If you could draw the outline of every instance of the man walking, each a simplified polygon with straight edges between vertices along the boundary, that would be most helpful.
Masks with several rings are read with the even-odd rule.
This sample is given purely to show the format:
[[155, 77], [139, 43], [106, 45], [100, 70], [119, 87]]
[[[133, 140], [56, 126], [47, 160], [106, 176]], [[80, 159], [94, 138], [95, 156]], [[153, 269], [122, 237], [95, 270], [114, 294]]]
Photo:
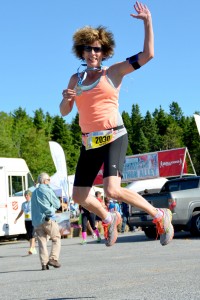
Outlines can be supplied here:
[[[42, 267], [42, 270], [48, 270], [50, 265], [58, 269], [61, 266], [59, 262], [59, 258], [61, 247], [61, 237], [58, 224], [54, 220], [55, 216], [55, 212], [60, 206], [60, 202], [54, 192], [49, 185], [50, 179], [49, 175], [46, 173], [41, 173], [38, 177], [38, 181], [39, 185], [32, 194], [31, 202], [32, 220], [33, 225], [35, 229], [37, 235], [38, 241], [39, 254]], [[50, 255], [48, 253], [47, 245], [48, 237], [50, 237], [52, 244]]]

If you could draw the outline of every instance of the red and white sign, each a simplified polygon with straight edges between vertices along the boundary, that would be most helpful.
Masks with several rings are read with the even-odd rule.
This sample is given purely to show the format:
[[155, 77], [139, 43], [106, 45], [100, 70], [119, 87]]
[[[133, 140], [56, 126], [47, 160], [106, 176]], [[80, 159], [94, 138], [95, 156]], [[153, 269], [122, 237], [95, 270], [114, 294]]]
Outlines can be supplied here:
[[[187, 173], [188, 170], [186, 160], [186, 155], [188, 152], [187, 148], [177, 148], [179, 149], [174, 149], [155, 152], [145, 154], [129, 156], [126, 157], [123, 170], [123, 175], [122, 182], [128, 182], [136, 180], [163, 177], [169, 178], [170, 177], [177, 177]], [[94, 185], [103, 185], [103, 166], [102, 166], [94, 182]]]
[[185, 161], [186, 149], [184, 148], [180, 149], [177, 149], [164, 151], [158, 152], [159, 170], [159, 176], [162, 177], [168, 177], [179, 176], [183, 173], [187, 173], [187, 165]]

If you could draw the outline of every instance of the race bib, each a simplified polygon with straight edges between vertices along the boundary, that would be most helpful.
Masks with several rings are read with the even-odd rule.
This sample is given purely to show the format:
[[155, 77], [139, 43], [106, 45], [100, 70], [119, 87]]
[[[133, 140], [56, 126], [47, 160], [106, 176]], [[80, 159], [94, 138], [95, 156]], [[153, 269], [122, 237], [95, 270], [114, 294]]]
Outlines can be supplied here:
[[114, 132], [111, 128], [111, 130], [109, 130], [93, 132], [84, 137], [85, 144], [86, 150], [98, 148], [103, 146], [113, 141], [114, 136]]
[[25, 219], [30, 219], [31, 218], [31, 214], [29, 213], [25, 213]]

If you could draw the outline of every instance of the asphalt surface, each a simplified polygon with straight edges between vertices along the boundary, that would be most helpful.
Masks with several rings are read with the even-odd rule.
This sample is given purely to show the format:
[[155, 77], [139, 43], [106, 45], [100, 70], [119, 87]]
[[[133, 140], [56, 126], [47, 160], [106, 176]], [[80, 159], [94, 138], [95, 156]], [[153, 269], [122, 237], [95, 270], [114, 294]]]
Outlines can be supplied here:
[[[30, 299], [46, 300], [79, 299], [126, 300], [130, 299], [137, 300], [153, 300], [158, 299], [167, 300], [171, 299], [176, 300], [195, 300], [200, 299], [200, 238], [192, 238], [186, 233], [176, 234], [172, 242], [168, 245], [164, 247], [160, 245], [159, 240], [153, 241], [148, 240], [142, 232], [138, 231], [133, 233], [119, 234], [117, 242], [113, 247], [105, 247], [104, 242], [97, 244], [90, 236], [88, 239], [88, 245], [80, 246], [81, 238], [62, 239], [62, 247], [60, 259], [61, 268], [57, 269], [50, 267], [50, 270], [45, 271], [41, 271], [41, 268], [38, 255], [27, 255], [28, 247], [28, 241], [9, 242], [9, 243], [4, 242], [0, 244], [0, 298], [5, 300], [9, 299], [25, 300]], [[51, 243], [49, 240], [48, 244], [50, 249]]]

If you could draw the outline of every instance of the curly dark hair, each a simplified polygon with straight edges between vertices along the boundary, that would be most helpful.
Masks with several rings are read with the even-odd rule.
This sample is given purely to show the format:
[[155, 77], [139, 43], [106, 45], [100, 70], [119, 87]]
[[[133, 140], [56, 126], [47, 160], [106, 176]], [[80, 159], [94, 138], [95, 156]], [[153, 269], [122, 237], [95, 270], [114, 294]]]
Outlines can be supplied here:
[[114, 39], [112, 32], [108, 31], [106, 27], [102, 26], [97, 26], [99, 27], [94, 28], [90, 26], [86, 26], [80, 29], [79, 29], [74, 33], [73, 38], [73, 45], [72, 50], [76, 57], [82, 60], [83, 58], [83, 46], [87, 45], [91, 45], [94, 41], [99, 41], [102, 47], [103, 56], [103, 60], [110, 58], [114, 53], [115, 42]]

